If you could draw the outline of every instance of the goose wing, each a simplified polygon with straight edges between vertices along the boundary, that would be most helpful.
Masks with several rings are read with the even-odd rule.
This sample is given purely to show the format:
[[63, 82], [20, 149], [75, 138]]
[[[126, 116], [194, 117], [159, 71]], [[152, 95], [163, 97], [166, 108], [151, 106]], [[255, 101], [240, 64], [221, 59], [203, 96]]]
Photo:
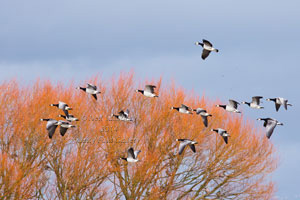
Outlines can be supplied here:
[[189, 141], [185, 140], [183, 141], [181, 141], [179, 147], [179, 155], [181, 155], [184, 150], [184, 149], [186, 146], [186, 145], [190, 143]]
[[136, 159], [133, 148], [132, 147], [128, 149], [128, 158]]
[[282, 98], [280, 98], [281, 104], [283, 105], [286, 110], [287, 110], [287, 103], [288, 101], [286, 99]]
[[208, 125], [208, 120], [207, 116], [200, 116], [202, 117], [202, 121], [203, 121], [205, 127], [209, 126]]
[[228, 144], [228, 136], [222, 136], [226, 144]]
[[183, 104], [181, 104], [181, 108], [186, 109], [184, 110], [189, 110], [191, 109], [187, 106]]
[[47, 131], [49, 129], [53, 126], [58, 126], [55, 124], [59, 121], [52, 119], [51, 119], [47, 122], [46, 127]]
[[282, 104], [280, 104], [276, 102], [275, 101], [275, 105], [276, 111], [278, 111], [281, 105]]
[[49, 138], [51, 139], [53, 136], [57, 127], [56, 123], [58, 122], [55, 120], [50, 120], [47, 122], [46, 129], [47, 129]]
[[96, 94], [92, 94], [92, 95], [97, 101], [97, 95]]
[[128, 108], [124, 113], [126, 116], [127, 117], [128, 117], [130, 112]]
[[213, 45], [207, 40], [203, 39], [203, 43], [208, 46], [213, 47]]
[[141, 151], [142, 150], [140, 150], [136, 151], [134, 151], [134, 155], [136, 159], [138, 155]]
[[229, 101], [229, 105], [236, 109], [237, 109], [237, 108], [239, 104], [237, 101], [230, 99]]
[[197, 108], [196, 110], [196, 114], [200, 114], [202, 112], [207, 112], [207, 111], [201, 108]]
[[264, 97], [261, 96], [256, 96], [252, 97], [252, 102], [256, 104], [257, 105], [261, 104], [260, 103], [260, 99]]
[[195, 145], [193, 144], [189, 144], [189, 146], [194, 153], [196, 152]]
[[64, 136], [68, 129], [69, 128], [65, 128], [60, 126], [60, 132], [61, 136]]
[[201, 57], [204, 61], [207, 57], [208, 57], [211, 51], [209, 51], [205, 49], [203, 49]]
[[69, 117], [69, 115], [68, 110], [63, 109], [63, 111], [65, 114], [68, 119]]
[[121, 117], [125, 117], [126, 119], [126, 114], [122, 109], [119, 113], [119, 114]]
[[145, 91], [152, 93], [154, 93], [154, 88], [156, 88], [156, 86], [152, 85], [146, 85], [145, 87]]
[[93, 85], [94, 84], [87, 83], [87, 87], [88, 89], [97, 90], [97, 86]]
[[266, 130], [266, 135], [269, 140], [277, 124], [277, 121], [275, 120], [270, 119], [267, 121]]

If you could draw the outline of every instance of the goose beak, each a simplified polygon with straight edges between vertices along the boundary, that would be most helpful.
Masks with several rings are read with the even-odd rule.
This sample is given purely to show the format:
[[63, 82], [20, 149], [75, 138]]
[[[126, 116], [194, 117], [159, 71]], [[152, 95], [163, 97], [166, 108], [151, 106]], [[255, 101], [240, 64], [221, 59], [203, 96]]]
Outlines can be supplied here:
[[76, 87], [76, 89], [80, 89], [80, 87]]
[[266, 101], [270, 101], [270, 98], [269, 98], [267, 99], [266, 100]]
[[256, 119], [260, 121], [262, 119], [260, 118]]
[[220, 107], [220, 105], [215, 105], [216, 107]]

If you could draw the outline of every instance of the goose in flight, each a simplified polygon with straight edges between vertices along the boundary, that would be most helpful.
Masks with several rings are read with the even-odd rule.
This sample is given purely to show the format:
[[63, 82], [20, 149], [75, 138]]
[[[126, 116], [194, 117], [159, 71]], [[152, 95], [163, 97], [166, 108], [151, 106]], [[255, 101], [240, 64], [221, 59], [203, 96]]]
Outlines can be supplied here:
[[171, 110], [175, 109], [176, 110], [181, 113], [186, 114], [193, 114], [192, 111], [193, 110], [189, 107], [183, 104], [181, 104], [181, 107], [171, 107]]
[[135, 90], [136, 92], [140, 92], [142, 94], [147, 97], [158, 97], [157, 93], [156, 95], [154, 91], [154, 89], [157, 87], [153, 85], [145, 85], [145, 89], [143, 90]]
[[125, 111], [121, 110], [116, 116], [116, 114], [112, 114], [112, 117], [114, 117], [122, 121], [133, 121], [133, 120], [129, 118], [129, 110], [128, 109]]
[[131, 147], [130, 147], [127, 152], [128, 156], [127, 154], [127, 158], [123, 157], [120, 158], [128, 162], [138, 162], [139, 160], [137, 158], [138, 155], [141, 151], [142, 150], [134, 151], [135, 150]]
[[266, 127], [266, 135], [269, 140], [274, 130], [277, 125], [282, 125], [284, 124], [279, 122], [275, 119], [269, 118], [259, 118], [257, 120], [265, 121], [264, 122], [263, 126]]
[[237, 109], [237, 108], [239, 104], [237, 101], [233, 100], [230, 99], [229, 102], [229, 104], [225, 105], [216, 105], [216, 107], [221, 107], [225, 109], [227, 111], [237, 113], [242, 113], [238, 110]]
[[257, 109], [262, 109], [265, 108], [259, 105], [260, 103], [260, 99], [264, 98], [261, 96], [253, 96], [252, 98], [252, 102], [242, 102], [242, 104], [247, 104], [249, 107]]
[[59, 115], [59, 117], [61, 117], [65, 119], [70, 122], [75, 121], [79, 121], [79, 119], [75, 117], [74, 116], [74, 115], [69, 114], [69, 116], [68, 117], [64, 115]]
[[215, 52], [219, 52], [219, 50], [214, 48], [212, 44], [207, 40], [203, 39], [203, 43], [197, 42], [195, 44], [203, 47], [202, 56], [201, 56], [204, 61], [208, 56], [209, 56], [210, 52], [215, 51]]
[[281, 97], [277, 97], [279, 98], [269, 98], [265, 100], [269, 101], [273, 101], [275, 104], [276, 111], [278, 111], [281, 105], [283, 105], [286, 111], [288, 106], [292, 106], [292, 104], [288, 103], [288, 100]]
[[179, 149], [179, 155], [181, 155], [187, 145], [189, 145], [189, 146], [194, 153], [196, 152], [195, 145], [195, 144], [199, 144], [197, 142], [187, 139], [177, 139], [175, 140], [180, 142]]
[[230, 137], [229, 133], [225, 130], [220, 128], [216, 129], [211, 129], [211, 131], [213, 131], [217, 133], [221, 136], [222, 136], [226, 144], [228, 144], [228, 137]]
[[48, 130], [48, 135], [51, 140], [53, 136], [57, 127], [57, 126], [61, 125], [61, 122], [53, 119], [40, 119], [40, 121], [47, 121], [46, 128], [47, 132]]
[[72, 108], [70, 107], [65, 103], [61, 101], [60, 100], [58, 104], [50, 104], [50, 106], [58, 107], [59, 109], [63, 110], [63, 111], [67, 117], [69, 117], [68, 110], [72, 110]]
[[97, 86], [93, 85], [94, 84], [87, 83], [87, 87], [86, 88], [82, 87], [78, 87], [75, 89], [80, 89], [89, 94], [91, 94], [97, 101], [97, 94], [100, 94], [101, 92], [97, 90]]
[[205, 127], [209, 126], [208, 125], [208, 116], [210, 116], [211, 118], [212, 115], [208, 113], [207, 112], [206, 110], [201, 108], [198, 108], [193, 110], [197, 113], [196, 114], [201, 116]]

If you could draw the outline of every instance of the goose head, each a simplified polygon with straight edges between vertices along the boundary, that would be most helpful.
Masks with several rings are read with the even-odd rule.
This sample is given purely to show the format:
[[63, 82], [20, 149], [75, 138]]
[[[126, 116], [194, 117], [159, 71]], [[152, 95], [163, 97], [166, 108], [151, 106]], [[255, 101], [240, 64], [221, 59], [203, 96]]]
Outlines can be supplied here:
[[195, 45], [199, 46], [203, 46], [203, 43], [197, 42], [195, 42]]

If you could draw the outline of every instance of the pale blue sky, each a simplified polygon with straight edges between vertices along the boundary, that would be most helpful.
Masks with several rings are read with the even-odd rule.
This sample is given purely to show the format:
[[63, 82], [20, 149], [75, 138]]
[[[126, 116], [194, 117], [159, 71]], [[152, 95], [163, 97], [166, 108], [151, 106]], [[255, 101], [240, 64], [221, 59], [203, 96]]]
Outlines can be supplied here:
[[[241, 101], [248, 100], [254, 95], [262, 95], [266, 98], [282, 96], [289, 99], [293, 106], [288, 111], [282, 110], [276, 114], [273, 103], [264, 101], [265, 110], [255, 111], [243, 106], [244, 116], [253, 120], [259, 117], [273, 117], [284, 123], [284, 127], [277, 127], [271, 139], [276, 145], [280, 159], [279, 169], [273, 174], [273, 180], [277, 181], [278, 195], [279, 199], [300, 199], [299, 185], [300, 163], [300, 135], [297, 130], [299, 107], [299, 86], [300, 42], [298, 38], [300, 34], [300, 2], [296, 0], [279, 1], [275, 0], [257, 0], [247, 1], [227, 0], [221, 1], [179, 0], [126, 1], [114, 0], [110, 1], [88, 0], [43, 1], [33, 0], [22, 1], [8, 0], [0, 0], [0, 82], [16, 76], [19, 80], [29, 83], [37, 77], [45, 78], [55, 81], [75, 80], [79, 82], [97, 73], [107, 77], [122, 71], [133, 69], [139, 77], [157, 78], [163, 74], [164, 83], [171, 79], [175, 79], [177, 83], [187, 89], [191, 89], [200, 94], [204, 93], [211, 99], [218, 97], [224, 102], [231, 98]], [[204, 38], [209, 40], [221, 51], [217, 54], [213, 52], [204, 62], [200, 57], [201, 49], [193, 43]], [[259, 127], [263, 123], [255, 122]]]

